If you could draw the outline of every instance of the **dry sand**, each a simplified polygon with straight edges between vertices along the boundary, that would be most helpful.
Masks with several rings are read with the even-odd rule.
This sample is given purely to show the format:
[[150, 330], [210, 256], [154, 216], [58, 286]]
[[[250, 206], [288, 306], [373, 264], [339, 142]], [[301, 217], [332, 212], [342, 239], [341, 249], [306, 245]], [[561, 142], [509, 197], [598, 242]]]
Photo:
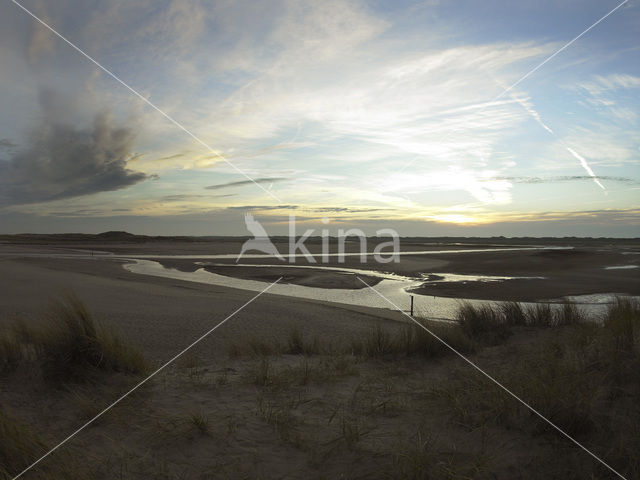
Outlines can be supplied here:
[[[141, 347], [149, 359], [166, 359], [169, 353], [176, 352], [230, 314], [254, 296], [255, 292], [133, 274], [124, 270], [120, 261], [99, 259], [76, 259], [39, 258], [0, 259], [0, 321], [18, 317], [35, 322], [52, 300], [66, 291], [74, 291], [97, 317], [119, 328], [125, 336]], [[281, 338], [295, 322], [307, 333], [327, 338], [346, 338], [377, 322], [385, 323], [403, 321], [401, 314], [386, 310], [296, 299], [267, 293], [251, 303], [207, 341], [207, 356], [212, 358], [227, 354], [227, 347], [235, 339], [251, 336], [267, 338]]]

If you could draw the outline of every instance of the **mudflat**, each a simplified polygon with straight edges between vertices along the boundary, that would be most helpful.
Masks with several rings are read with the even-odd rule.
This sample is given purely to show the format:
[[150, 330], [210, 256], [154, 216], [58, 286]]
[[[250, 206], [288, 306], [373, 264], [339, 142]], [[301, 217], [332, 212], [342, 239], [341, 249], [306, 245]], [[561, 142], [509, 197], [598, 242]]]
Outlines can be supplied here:
[[[541, 249], [555, 245], [551, 241], [529, 242], [504, 240], [500, 243], [420, 242], [415, 240], [401, 244], [402, 251], [411, 253], [399, 256], [399, 262], [378, 263], [373, 256], [350, 255], [340, 259], [330, 256], [323, 260], [320, 255], [324, 246], [315, 241], [305, 245], [314, 256], [314, 262], [302, 257], [288, 259], [243, 257], [236, 264], [236, 256], [244, 242], [240, 238], [212, 241], [195, 241], [114, 242], [72, 243], [2, 245], [0, 250], [10, 254], [89, 253], [137, 257], [142, 256], [161, 262], [164, 266], [184, 271], [194, 271], [203, 267], [221, 275], [270, 282], [282, 276], [285, 283], [332, 289], [337, 288], [357, 289], [364, 286], [350, 273], [304, 268], [322, 266], [380, 271], [418, 278], [424, 277], [436, 280], [426, 281], [413, 292], [417, 294], [476, 299], [530, 301], [555, 299], [566, 296], [605, 293], [640, 295], [640, 268], [609, 268], [640, 266], [640, 245], [628, 240], [618, 242], [599, 240], [569, 242], [563, 239], [557, 242], [563, 249]], [[508, 280], [493, 282], [468, 280], [453, 282], [437, 280], [437, 275], [443, 273], [515, 277]], [[344, 250], [350, 254], [358, 251], [359, 243], [347, 242]], [[280, 252], [288, 251], [288, 243], [275, 241]], [[379, 280], [371, 276], [364, 279], [371, 285]], [[207, 255], [226, 255], [226, 258], [207, 259]], [[330, 253], [336, 253], [335, 241], [330, 247]], [[190, 258], [167, 258], [167, 256], [187, 256]], [[255, 267], [249, 265], [267, 265], [273, 268]]]
[[[274, 258], [243, 258], [237, 264], [232, 251], [239, 252], [242, 242], [226, 242], [222, 247], [190, 245], [178, 248], [182, 255], [204, 256], [200, 258], [176, 259], [163, 258], [171, 248], [167, 245], [153, 245], [144, 250], [141, 246], [112, 248], [107, 245], [100, 247], [118, 254], [147, 255], [168, 267], [186, 271], [194, 271], [210, 262], [217, 265], [206, 267], [216, 273], [233, 277], [266, 281], [284, 274], [287, 283], [328, 288], [360, 288], [361, 284], [348, 275], [303, 267], [320, 266], [373, 270], [418, 278], [431, 276], [436, 280], [438, 274], [449, 273], [464, 275], [515, 277], [511, 279], [497, 282], [465, 280], [457, 282], [427, 281], [413, 292], [417, 294], [503, 301], [530, 301], [555, 299], [567, 296], [606, 293], [640, 295], [640, 268], [609, 268], [614, 267], [640, 267], [640, 246], [630, 242], [594, 245], [582, 242], [556, 249], [542, 249], [551, 245], [519, 244], [420, 244], [415, 242], [403, 247], [403, 251], [412, 253], [399, 256], [400, 262], [377, 263], [371, 255], [362, 258], [356, 254], [339, 259], [330, 256], [324, 261], [317, 255], [313, 263], [302, 257], [282, 261]], [[274, 266], [268, 269], [247, 266], [236, 269], [236, 264]], [[229, 254], [229, 258], [206, 259], [206, 255]], [[311, 244], [309, 251], [316, 254], [320, 252], [320, 246]], [[350, 245], [347, 251], [353, 251], [354, 245]], [[285, 244], [278, 247], [285, 252]]]

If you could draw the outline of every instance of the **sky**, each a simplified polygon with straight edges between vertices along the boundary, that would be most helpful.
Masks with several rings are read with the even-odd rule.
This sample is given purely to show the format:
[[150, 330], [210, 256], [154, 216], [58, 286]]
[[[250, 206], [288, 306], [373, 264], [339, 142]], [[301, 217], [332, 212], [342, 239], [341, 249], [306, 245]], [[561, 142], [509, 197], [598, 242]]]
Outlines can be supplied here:
[[370, 235], [385, 227], [407, 236], [640, 236], [640, 0], [630, 0], [570, 45], [565, 45], [620, 4], [621, 0], [508, 1], [442, 0], [411, 1], [169, 0], [16, 0], [85, 53], [79, 53], [10, 0], [0, 2], [0, 233], [51, 233], [120, 230], [153, 235], [247, 235], [243, 216], [249, 211], [272, 234], [287, 234], [291, 214], [300, 230], [360, 228]]

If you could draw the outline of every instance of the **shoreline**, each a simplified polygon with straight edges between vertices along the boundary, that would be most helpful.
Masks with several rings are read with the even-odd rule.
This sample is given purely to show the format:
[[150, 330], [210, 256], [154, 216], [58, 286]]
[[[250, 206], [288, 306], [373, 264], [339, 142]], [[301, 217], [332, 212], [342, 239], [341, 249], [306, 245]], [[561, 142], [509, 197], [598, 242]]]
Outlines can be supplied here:
[[[435, 279], [434, 275], [446, 274], [516, 277], [512, 279], [495, 282], [491, 281], [426, 281], [411, 290], [416, 295], [496, 301], [541, 301], [569, 296], [615, 293], [640, 296], [640, 276], [637, 268], [609, 268], [613, 266], [636, 266], [640, 264], [639, 249], [625, 244], [620, 248], [578, 246], [572, 249], [554, 250], [496, 250], [486, 245], [477, 245], [482, 251], [468, 252], [470, 245], [451, 245], [447, 252], [442, 252], [443, 244], [430, 246], [436, 253], [403, 255], [399, 263], [379, 264], [368, 258], [366, 262], [360, 262], [359, 256], [345, 257], [343, 263], [332, 257], [327, 263], [309, 263], [303, 258], [296, 259], [296, 263], [275, 264], [272, 258], [255, 258], [244, 260], [256, 265], [237, 268], [234, 259], [216, 258], [216, 266], [207, 266], [208, 270], [228, 277], [268, 282], [285, 275], [284, 283], [334, 290], [365, 288], [353, 275], [308, 268], [317, 266], [380, 272], [416, 278], [423, 277]], [[112, 261], [125, 261], [127, 251], [131, 258], [143, 256], [183, 272], [193, 272], [203, 266], [194, 264], [203, 255], [229, 254], [241, 247], [239, 242], [227, 241], [217, 245], [207, 244], [204, 254], [202, 245], [177, 242], [125, 245], [110, 245], [103, 243], [70, 247], [57, 244], [44, 246], [0, 244], [0, 258], [19, 258], [23, 255], [36, 263], [39, 259], [46, 263], [47, 255], [69, 252], [68, 261], [74, 260], [74, 254], [85, 251], [107, 253], [88, 258], [95, 260], [112, 257]], [[195, 256], [193, 258], [165, 258], [169, 251]], [[380, 280], [374, 275], [363, 273], [369, 285], [378, 284]], [[412, 244], [417, 249], [425, 249], [424, 245]]]
[[[410, 292], [418, 295], [496, 301], [542, 301], [572, 296], [615, 293], [636, 296], [640, 296], [640, 276], [637, 268], [607, 268], [616, 265], [637, 265], [636, 256], [617, 251], [606, 251], [581, 248], [570, 250], [490, 251], [463, 253], [440, 253], [432, 255], [402, 257], [401, 264], [379, 264], [370, 261], [362, 263], [353, 258], [346, 258], [344, 264], [334, 261], [321, 264], [323, 267], [370, 270], [412, 277], [419, 281], [420, 276], [427, 277], [421, 286], [412, 288]], [[265, 265], [258, 267], [245, 267], [237, 268], [235, 264], [217, 258], [217, 272], [235, 278], [248, 278], [260, 280], [262, 268], [269, 266], [276, 270], [289, 272], [298, 269], [300, 277], [305, 277], [302, 273], [306, 267], [315, 266], [305, 262], [286, 267], [273, 264], [273, 259], [251, 259], [252, 263]], [[515, 277], [510, 279], [498, 281], [437, 281], [437, 275], [445, 274]], [[176, 259], [152, 258], [162, 264], [186, 271], [195, 271], [194, 259]], [[328, 280], [307, 284], [324, 288], [347, 288], [339, 285], [331, 286]], [[313, 274], [330, 277], [327, 272]], [[252, 269], [250, 274], [245, 274], [244, 269]], [[225, 270], [223, 264], [229, 265]]]

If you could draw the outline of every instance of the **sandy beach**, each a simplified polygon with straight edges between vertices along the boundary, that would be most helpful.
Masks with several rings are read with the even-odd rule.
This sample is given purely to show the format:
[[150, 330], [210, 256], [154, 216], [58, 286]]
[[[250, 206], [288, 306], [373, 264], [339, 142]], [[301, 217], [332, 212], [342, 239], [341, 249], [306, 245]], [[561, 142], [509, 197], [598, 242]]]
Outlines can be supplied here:
[[[238, 242], [215, 247], [211, 245], [0, 245], [0, 326], [7, 336], [17, 321], [37, 331], [54, 320], [52, 302], [73, 291], [96, 322], [117, 332], [122, 342], [138, 351], [151, 368], [164, 367], [151, 380], [104, 415], [24, 478], [196, 478], [320, 478], [460, 478], [499, 479], [521, 478], [601, 476], [607, 472], [477, 373], [398, 311], [265, 294], [248, 304], [257, 292], [128, 272], [122, 266], [130, 260], [109, 255], [210, 255], [233, 252]], [[628, 429], [635, 391], [629, 383], [610, 384], [612, 366], [580, 374], [573, 362], [594, 339], [606, 352], [608, 337], [579, 324], [491, 326], [481, 333], [427, 323], [475, 364], [500, 378], [604, 457], [614, 458], [618, 467], [634, 472], [636, 443]], [[433, 282], [420, 288], [420, 293], [469, 298], [526, 299], [592, 292], [639, 293], [636, 269], [606, 270], [607, 266], [636, 264], [633, 247], [617, 250], [585, 246], [572, 250], [534, 250], [408, 255], [398, 264], [364, 265], [352, 258], [333, 267], [368, 268], [404, 275], [426, 274]], [[57, 443], [144, 377], [120, 371], [94, 373], [90, 380], [54, 382], [29, 354], [0, 375], [1, 425], [22, 437], [11, 445], [31, 445], [27, 458]], [[212, 272], [269, 283], [284, 274], [288, 283], [335, 290], [354, 289], [353, 275], [300, 267], [236, 267], [232, 259], [216, 259]], [[510, 280], [503, 282], [439, 282], [438, 273], [545, 276], [547, 280]], [[213, 259], [175, 259], [154, 257], [168, 267], [191, 273]], [[164, 364], [229, 315], [230, 320], [175, 361]], [[616, 389], [615, 409], [606, 410], [601, 400]], [[559, 378], [536, 366], [557, 364]], [[614, 453], [607, 445], [612, 437], [619, 449]], [[608, 353], [598, 362], [605, 366], [611, 357]], [[617, 375], [635, 368], [629, 363]], [[608, 411], [605, 424], [598, 412]], [[255, 264], [270, 260], [246, 259]]]
[[[169, 347], [183, 344], [251, 298], [254, 293], [236, 289], [130, 273], [121, 267], [126, 260], [100, 256], [100, 252], [121, 255], [203, 255], [232, 254], [240, 250], [240, 240], [215, 243], [158, 242], [137, 244], [120, 243], [25, 245], [0, 245], [1, 288], [0, 307], [4, 319], [17, 315], [34, 315], [64, 290], [74, 290], [98, 316], [114, 323], [151, 355], [161, 357]], [[402, 256], [400, 263], [375, 264], [370, 257], [362, 264], [359, 257], [346, 257], [344, 262], [307, 264], [304, 258], [296, 258], [294, 266], [266, 268], [236, 267], [234, 258], [210, 260], [157, 258], [164, 266], [190, 272], [202, 267], [195, 262], [216, 263], [210, 270], [226, 276], [262, 280], [265, 286], [284, 275], [283, 282], [332, 289], [358, 289], [364, 286], [352, 275], [303, 267], [307, 265], [369, 269], [412, 276], [441, 273], [539, 277], [544, 279], [519, 279], [496, 282], [427, 282], [414, 291], [418, 294], [493, 300], [537, 300], [592, 293], [614, 293], [640, 295], [640, 269], [606, 270], [607, 266], [639, 264], [640, 257], [632, 245], [618, 249], [599, 246], [581, 246], [573, 249], [552, 250], [483, 251], [471, 253], [444, 253]], [[277, 336], [303, 317], [303, 331], [316, 335], [341, 338], [372, 322], [403, 322], [402, 315], [389, 309], [377, 309], [271, 295], [267, 294], [248, 307], [242, 319], [231, 322], [213, 341], [212, 354], [220, 350], [220, 345], [249, 330], [257, 335]], [[412, 244], [407, 250], [440, 250], [487, 249], [485, 245], [424, 246]], [[71, 254], [95, 252], [94, 258], [54, 258], [46, 255], [66, 253]], [[271, 259], [249, 258], [239, 263], [279, 265]], [[371, 285], [375, 285], [379, 278], [362, 276]]]
[[[187, 346], [193, 339], [224, 318], [256, 294], [247, 291], [133, 274], [122, 269], [122, 261], [95, 259], [22, 258], [0, 260], [0, 289], [0, 308], [3, 323], [17, 317], [36, 320], [54, 298], [67, 291], [73, 291], [83, 299], [96, 316], [118, 327], [131, 340], [153, 358], [161, 359], [181, 345]], [[248, 333], [257, 337], [276, 338], [283, 335], [294, 322], [310, 334], [338, 338], [355, 334], [365, 325], [378, 322], [387, 323], [401, 321], [401, 315], [387, 310], [324, 303], [266, 294], [244, 309], [242, 316], [231, 322], [212, 339], [211, 348], [207, 350], [207, 356], [226, 355], [225, 347], [236, 338], [246, 338]], [[340, 319], [327, 328], [327, 319]]]

